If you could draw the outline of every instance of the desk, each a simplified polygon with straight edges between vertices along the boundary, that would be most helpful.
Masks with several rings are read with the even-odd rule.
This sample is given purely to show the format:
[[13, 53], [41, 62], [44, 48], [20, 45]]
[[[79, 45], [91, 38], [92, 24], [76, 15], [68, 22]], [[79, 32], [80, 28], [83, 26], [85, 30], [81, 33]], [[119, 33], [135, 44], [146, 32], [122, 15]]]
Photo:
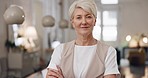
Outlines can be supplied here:
[[148, 71], [148, 66], [134, 67], [136, 66], [127, 66], [123, 67], [120, 67], [121, 78], [148, 78], [148, 72], [147, 69]]
[[39, 65], [39, 56], [38, 52], [33, 52], [29, 53], [25, 52], [9, 52], [8, 55], [8, 66], [9, 74], [7, 75], [14, 75], [15, 77], [22, 78], [27, 75], [33, 73], [35, 68]]

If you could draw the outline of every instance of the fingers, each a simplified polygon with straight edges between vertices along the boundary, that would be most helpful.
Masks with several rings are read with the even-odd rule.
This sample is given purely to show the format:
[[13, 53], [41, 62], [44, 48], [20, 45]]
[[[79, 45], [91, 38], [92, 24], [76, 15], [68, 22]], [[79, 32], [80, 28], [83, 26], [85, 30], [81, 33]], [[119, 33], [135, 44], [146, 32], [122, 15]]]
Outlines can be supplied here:
[[61, 68], [57, 65], [58, 72], [59, 71], [62, 75], [62, 71]]
[[60, 78], [64, 78], [63, 72], [62, 72], [61, 68], [57, 65], [58, 72], [60, 73]]
[[47, 70], [49, 71], [48, 74], [48, 76], [60, 77], [59, 76], [58, 70], [51, 69]]
[[55, 73], [56, 73], [56, 77], [60, 78], [64, 78], [61, 70], [57, 69], [59, 70], [50, 70]]
[[51, 69], [49, 68], [47, 68], [48, 71], [46, 75], [46, 78], [58, 78], [55, 72], [51, 71]]
[[46, 78], [52, 78], [50, 77], [59, 78], [63, 78], [62, 72], [58, 71], [60, 70], [50, 69], [51, 68], [47, 69], [48, 71], [47, 76], [46, 74]]

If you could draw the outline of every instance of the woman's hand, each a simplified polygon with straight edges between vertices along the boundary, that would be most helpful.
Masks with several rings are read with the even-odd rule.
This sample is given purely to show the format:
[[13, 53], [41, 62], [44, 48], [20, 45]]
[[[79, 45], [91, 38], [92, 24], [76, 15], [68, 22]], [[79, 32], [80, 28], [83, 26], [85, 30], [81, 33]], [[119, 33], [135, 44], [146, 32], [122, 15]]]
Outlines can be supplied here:
[[[117, 75], [113, 74], [109, 75], [104, 76], [104, 78], [118, 78]], [[120, 77], [119, 76], [119, 78], [120, 78]]]
[[46, 78], [64, 78], [61, 68], [58, 66], [57, 67], [58, 70], [53, 69], [49, 68], [47, 69], [48, 71], [46, 75]]

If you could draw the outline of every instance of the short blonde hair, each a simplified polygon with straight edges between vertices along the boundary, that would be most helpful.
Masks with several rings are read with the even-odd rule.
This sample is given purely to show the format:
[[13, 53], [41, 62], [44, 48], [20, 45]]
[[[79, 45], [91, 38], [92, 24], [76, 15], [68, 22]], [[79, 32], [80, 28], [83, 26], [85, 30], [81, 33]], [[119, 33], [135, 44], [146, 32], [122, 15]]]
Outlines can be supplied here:
[[77, 0], [73, 2], [69, 9], [69, 15], [71, 20], [73, 18], [73, 14], [76, 8], [81, 8], [86, 11], [93, 14], [96, 19], [97, 15], [97, 7], [94, 1], [92, 0]]

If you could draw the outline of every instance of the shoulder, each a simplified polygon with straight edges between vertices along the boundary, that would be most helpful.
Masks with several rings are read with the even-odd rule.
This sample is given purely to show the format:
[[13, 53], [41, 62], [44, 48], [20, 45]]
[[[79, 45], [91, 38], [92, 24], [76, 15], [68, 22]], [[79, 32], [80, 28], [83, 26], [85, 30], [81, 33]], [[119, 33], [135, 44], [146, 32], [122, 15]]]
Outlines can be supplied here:
[[98, 47], [97, 48], [101, 49], [106, 52], [108, 51], [108, 50], [111, 46], [105, 43], [106, 42], [97, 41], [97, 45]]
[[109, 52], [114, 52], [115, 54], [116, 50], [113, 46], [109, 45], [104, 42], [98, 41], [98, 43], [103, 47], [108, 49], [105, 49]]
[[111, 53], [116, 54], [116, 49], [114, 47], [110, 46], [108, 49], [108, 53]]
[[68, 45], [75, 43], [75, 40], [70, 41], [65, 43], [63, 43], [63, 45], [67, 44]]
[[110, 45], [106, 44], [106, 43], [101, 41], [97, 41], [97, 43], [105, 47], [108, 47], [109, 49]]
[[114, 47], [110, 46], [108, 49], [106, 57], [106, 60], [109, 59], [116, 57], [116, 51]]
[[54, 49], [52, 56], [61, 55], [61, 51], [62, 53], [64, 43], [60, 44]]
[[55, 50], [60, 49], [62, 49], [64, 44], [65, 43], [62, 43], [58, 45], [55, 49]]
[[69, 48], [74, 42], [74, 41], [75, 40], [64, 43], [59, 44], [54, 50], [54, 53], [57, 53], [55, 54], [60, 53], [61, 54], [63, 50], [63, 47], [65, 51], [65, 48]]
[[67, 48], [73, 47], [73, 46], [75, 42], [75, 40], [74, 40], [67, 42], [62, 44], [62, 45], [64, 48], [65, 49], [69, 49]]

